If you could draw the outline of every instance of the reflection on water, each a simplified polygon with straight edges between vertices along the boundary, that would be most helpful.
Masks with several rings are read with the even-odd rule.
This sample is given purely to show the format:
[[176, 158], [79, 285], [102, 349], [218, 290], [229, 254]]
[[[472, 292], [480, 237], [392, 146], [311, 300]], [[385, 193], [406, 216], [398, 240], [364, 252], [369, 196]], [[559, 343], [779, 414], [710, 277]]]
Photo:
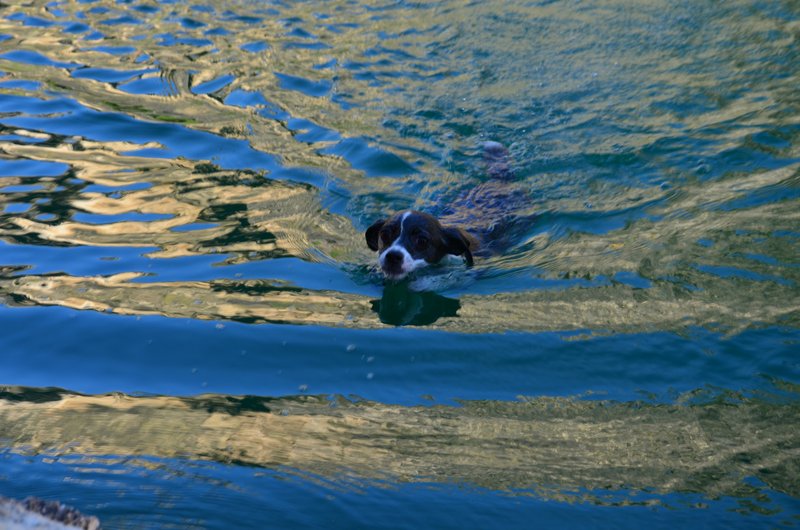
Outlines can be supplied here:
[[407, 283], [388, 284], [384, 287], [382, 299], [372, 301], [372, 308], [379, 316], [381, 322], [393, 325], [415, 325], [420, 326], [433, 324], [441, 317], [456, 317], [461, 306], [458, 300], [442, 296], [434, 292], [424, 291], [420, 292], [409, 288]]
[[[719, 399], [660, 404], [537, 397], [519, 402], [471, 401], [460, 407], [406, 407], [340, 398], [136, 397], [10, 387], [2, 395], [0, 430], [4, 447], [22, 454], [175, 458], [314, 473], [322, 479], [458, 482], [505, 492], [521, 489], [551, 500], [612, 491], [634, 492], [607, 504], [624, 505], [643, 493], [685, 492], [759, 500], [762, 489], [798, 497], [796, 391], [774, 396], [739, 395], [732, 391], [769, 373], [796, 384], [798, 367], [787, 355], [800, 315], [800, 175], [796, 4], [593, 0], [586, 2], [280, 2], [36, 1], [0, 7], [0, 300], [16, 317], [30, 306], [58, 306], [12, 338], [0, 332], [0, 350], [17, 352], [25, 334], [48, 334], [78, 359], [93, 359], [113, 349], [124, 315], [154, 315], [142, 327], [158, 340], [161, 322], [190, 319], [285, 325], [290, 339], [317, 328], [335, 343], [353, 328], [375, 329], [366, 341], [383, 339], [396, 325], [438, 329], [455, 351], [486, 332], [497, 350], [519, 348], [509, 369], [490, 348], [465, 358], [464, 370], [498, 378], [532, 371], [527, 348], [550, 330], [583, 339], [579, 357], [559, 343], [536, 360], [555, 381], [574, 372], [569, 388], [619, 384], [622, 396], [655, 386], [685, 388], [684, 380], [720, 383]], [[409, 207], [475, 220], [481, 212], [458, 210], [457, 198], [491, 187], [478, 147], [486, 140], [500, 141], [511, 149], [517, 201], [501, 255], [479, 259], [473, 269], [440, 269], [417, 283], [383, 285], [361, 231], [378, 217]], [[660, 351], [686, 348], [699, 326], [738, 345], [718, 363]], [[638, 362], [635, 378], [617, 375], [619, 358], [591, 336], [631, 334], [626, 362]], [[74, 336], [64, 311], [88, 328], [98, 322], [89, 311], [110, 313], [98, 345]], [[433, 354], [414, 371], [393, 374], [396, 380], [453, 369]], [[243, 325], [230, 340], [233, 351], [249, 340], [276, 326]], [[298, 368], [290, 355], [268, 350], [276, 367], [325, 372], [320, 360]], [[699, 375], [679, 359], [725, 370]], [[154, 349], [140, 353], [178, 363], [173, 352]], [[503, 384], [475, 379], [474, 396]], [[39, 376], [58, 386], [62, 374], [48, 372], [46, 358]], [[576, 372], [573, 360], [599, 359]], [[391, 389], [410, 403], [407, 386]], [[430, 390], [453, 398], [449, 387]], [[336, 393], [352, 391], [340, 381]]]
[[[342, 11], [335, 5], [269, 7], [184, 4], [122, 10], [116, 4], [93, 3], [12, 8], [2, 20], [3, 126], [0, 237], [9, 244], [93, 247], [140, 247], [152, 259], [216, 254], [220, 266], [290, 257], [349, 270], [353, 278], [313, 297], [344, 300], [372, 279], [358, 270], [372, 259], [358, 233], [367, 220], [400, 207], [415, 206], [444, 211], [448, 200], [481, 180], [482, 164], [473, 156], [479, 139], [491, 135], [512, 145], [520, 185], [533, 191], [529, 212], [544, 214], [518, 235], [513, 249], [478, 266], [485, 282], [463, 287], [465, 315], [471, 306], [491, 317], [485, 306], [541, 305], [541, 296], [571, 306], [584, 298], [597, 318], [575, 324], [579, 327], [641, 328], [662, 320], [739, 327], [796, 321], [798, 172], [793, 126], [780, 118], [796, 104], [781, 81], [747, 77], [756, 64], [722, 45], [782, 29], [779, 17], [744, 26], [735, 13], [721, 9], [714, 15], [722, 22], [737, 18], [729, 33], [709, 32], [718, 60], [739, 63], [729, 77], [751, 79], [752, 91], [713, 101], [710, 79], [661, 59], [672, 41], [655, 48], [641, 41], [632, 54], [623, 45], [649, 26], [630, 26], [601, 65], [593, 54], [575, 54], [566, 36], [548, 43], [553, 54], [570, 54], [570, 70], [544, 58], [532, 71], [507, 70], [536, 43], [519, 44], [517, 33], [526, 27], [513, 19], [552, 21], [579, 30], [595, 8], [579, 8], [577, 18], [559, 17], [550, 7], [506, 5], [502, 18], [488, 5], [451, 10], [434, 4], [407, 12], [395, 5], [377, 17], [368, 3]], [[676, 39], [697, 28], [676, 13], [657, 34]], [[493, 36], [492, 44], [463, 32], [469, 19]], [[34, 257], [6, 265], [36, 265], [48, 273], [64, 271]], [[605, 99], [586, 90], [612, 90], [626, 82], [634, 88]], [[772, 40], [757, 50], [764, 61], [779, 61]], [[555, 28], [546, 24], [528, 39], [556, 37]], [[154, 273], [136, 262], [113, 272]], [[638, 14], [644, 23], [658, 7], [645, 3]], [[51, 292], [46, 303], [76, 306]], [[564, 318], [532, 329], [561, 329]], [[10, 288], [2, 287], [14, 300], [28, 295]], [[469, 319], [460, 319], [458, 328], [472, 332]], [[148, 309], [168, 315], [174, 312], [166, 306]], [[725, 77], [717, 92], [736, 83]], [[606, 114], [610, 126], [591, 121]], [[631, 303], [642, 318], [625, 313]], [[554, 79], [568, 80], [563, 87], [550, 86]], [[469, 57], [479, 68], [463, 70]], [[559, 146], [578, 140], [569, 153]], [[85, 308], [106, 303], [89, 298]], [[302, 278], [272, 277], [298, 284]], [[463, 77], [442, 81], [457, 70]], [[322, 312], [320, 322], [336, 321]]]
[[61, 390], [5, 387], [0, 404], [0, 436], [15, 450], [29, 454], [150, 456], [197, 459], [273, 468], [284, 467], [338, 479], [452, 482], [472, 484], [493, 490], [525, 492], [562, 500], [586, 490], [598, 492], [595, 502], [602, 503], [602, 490], [638, 490], [700, 493], [707, 496], [752, 497], [759, 489], [746, 479], [754, 477], [770, 488], [793, 496], [800, 495], [796, 457], [785, 449], [799, 443], [796, 426], [800, 416], [799, 407], [767, 397], [747, 397], [731, 393], [708, 400], [699, 395], [686, 395], [683, 404], [661, 405], [638, 402], [623, 403], [547, 398], [522, 399], [518, 402], [464, 402], [458, 407], [401, 407], [339, 397], [309, 396], [274, 398], [251, 396], [204, 395], [192, 398], [127, 396], [122, 394], [87, 396]]

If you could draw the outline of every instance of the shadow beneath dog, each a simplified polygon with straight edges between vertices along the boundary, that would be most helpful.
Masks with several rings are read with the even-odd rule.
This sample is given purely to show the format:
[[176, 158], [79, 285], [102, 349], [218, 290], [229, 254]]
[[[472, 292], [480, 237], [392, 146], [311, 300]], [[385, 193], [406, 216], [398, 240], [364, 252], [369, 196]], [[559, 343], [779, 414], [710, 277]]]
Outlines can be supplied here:
[[395, 326], [414, 325], [429, 325], [435, 322], [440, 318], [457, 316], [457, 313], [461, 306], [459, 300], [445, 297], [430, 291], [418, 292], [410, 289], [408, 282], [386, 284], [381, 299], [371, 301], [372, 308], [378, 315], [381, 322]]

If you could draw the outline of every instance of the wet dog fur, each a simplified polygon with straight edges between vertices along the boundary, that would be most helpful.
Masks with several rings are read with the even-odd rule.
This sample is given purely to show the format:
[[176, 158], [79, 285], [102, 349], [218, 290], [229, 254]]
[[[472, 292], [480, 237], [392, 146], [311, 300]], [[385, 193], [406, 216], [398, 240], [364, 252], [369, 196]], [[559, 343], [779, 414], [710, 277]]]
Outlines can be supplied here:
[[449, 256], [463, 258], [468, 267], [474, 264], [474, 254], [481, 252], [486, 238], [496, 231], [499, 220], [503, 217], [504, 199], [509, 195], [505, 190], [513, 175], [510, 168], [508, 152], [504, 146], [496, 142], [485, 142], [483, 154], [490, 180], [478, 186], [455, 202], [455, 210], [441, 220], [425, 212], [410, 210], [398, 212], [385, 219], [378, 220], [366, 230], [365, 237], [368, 247], [378, 253], [378, 262], [383, 273], [389, 280], [401, 280], [414, 271], [439, 262]]

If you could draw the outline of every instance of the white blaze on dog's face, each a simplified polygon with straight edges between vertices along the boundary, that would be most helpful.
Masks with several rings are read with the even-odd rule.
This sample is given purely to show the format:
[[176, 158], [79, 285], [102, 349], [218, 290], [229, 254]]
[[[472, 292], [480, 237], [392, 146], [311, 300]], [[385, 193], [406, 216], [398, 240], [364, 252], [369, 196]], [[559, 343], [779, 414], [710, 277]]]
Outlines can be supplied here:
[[[416, 227], [409, 227], [407, 235], [412, 237], [406, 237], [406, 223], [412, 212], [404, 212], [399, 218], [399, 223], [390, 222], [379, 231], [380, 244], [387, 247], [380, 250], [378, 260], [382, 270], [386, 276], [392, 279], [401, 279], [413, 271], [428, 265], [424, 257], [424, 251], [431, 247], [428, 233], [420, 233]], [[408, 249], [404, 245], [411, 242]], [[399, 225], [399, 232], [397, 232], [397, 225]], [[417, 233], [411, 234], [412, 231]]]
[[471, 246], [474, 246], [474, 240], [457, 228], [443, 227], [434, 216], [415, 211], [403, 211], [387, 219], [376, 222], [365, 233], [367, 244], [371, 249], [379, 252], [378, 261], [381, 268], [386, 277], [393, 280], [400, 280], [413, 271], [431, 264], [437, 263], [447, 255], [464, 255], [468, 264], [472, 266]]

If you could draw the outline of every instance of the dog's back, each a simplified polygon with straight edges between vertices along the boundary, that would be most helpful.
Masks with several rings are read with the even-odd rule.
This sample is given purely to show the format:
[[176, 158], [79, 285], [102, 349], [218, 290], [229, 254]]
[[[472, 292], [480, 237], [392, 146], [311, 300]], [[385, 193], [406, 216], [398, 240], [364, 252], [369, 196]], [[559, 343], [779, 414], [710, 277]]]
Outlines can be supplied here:
[[468, 266], [473, 265], [473, 255], [488, 255], [501, 253], [514, 243], [515, 237], [513, 228], [520, 225], [529, 202], [529, 191], [522, 185], [515, 181], [507, 150], [500, 143], [488, 142], [484, 145], [484, 157], [490, 179], [461, 194], [438, 218], [427, 213], [414, 210], [405, 210], [374, 222], [365, 232], [365, 240], [370, 249], [378, 252], [378, 262], [385, 276], [392, 280], [400, 280], [419, 268], [438, 263], [447, 256], [462, 256]]
[[501, 143], [491, 141], [483, 143], [483, 157], [489, 179], [462, 193], [440, 215], [441, 224], [458, 226], [474, 235], [480, 242], [479, 254], [486, 255], [500, 252], [511, 243], [512, 236], [508, 229], [518, 222], [522, 213], [528, 209], [530, 201], [530, 192], [528, 188], [516, 181], [508, 150]]

